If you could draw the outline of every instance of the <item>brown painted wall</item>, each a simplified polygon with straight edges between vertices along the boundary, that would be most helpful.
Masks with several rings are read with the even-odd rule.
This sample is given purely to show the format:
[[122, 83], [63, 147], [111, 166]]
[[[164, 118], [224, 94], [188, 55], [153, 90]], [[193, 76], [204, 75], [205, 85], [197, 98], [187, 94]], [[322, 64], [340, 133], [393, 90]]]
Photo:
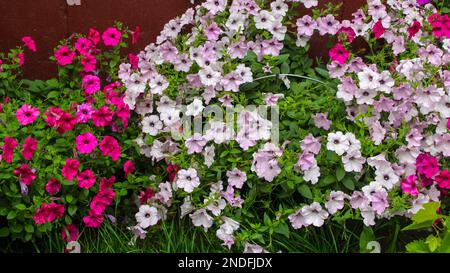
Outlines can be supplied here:
[[[26, 64], [24, 68], [25, 77], [42, 79], [51, 77], [56, 71], [55, 65], [49, 61], [49, 57], [52, 53], [53, 47], [63, 38], [75, 32], [86, 33], [90, 26], [102, 31], [116, 20], [124, 23], [131, 28], [139, 25], [142, 33], [139, 43], [129, 50], [134, 51], [140, 50], [156, 38], [165, 23], [174, 17], [183, 13], [190, 5], [190, 0], [81, 0], [81, 6], [68, 6], [66, 0], [0, 0], [0, 50], [5, 51], [21, 43], [21, 37], [28, 35], [32, 36], [36, 41], [38, 49], [37, 53], [26, 53]], [[320, 0], [321, 3], [330, 2], [337, 3], [344, 2], [341, 18], [349, 18], [365, 0]], [[315, 56], [327, 54], [323, 39], [314, 39], [314, 45], [311, 53]]]

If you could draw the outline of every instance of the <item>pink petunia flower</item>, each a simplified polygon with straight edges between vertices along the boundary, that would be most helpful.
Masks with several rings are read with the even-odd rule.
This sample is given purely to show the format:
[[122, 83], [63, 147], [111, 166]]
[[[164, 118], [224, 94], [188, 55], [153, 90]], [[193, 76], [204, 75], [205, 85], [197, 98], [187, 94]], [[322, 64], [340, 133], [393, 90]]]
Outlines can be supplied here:
[[73, 116], [70, 114], [66, 112], [64, 112], [56, 124], [58, 133], [63, 134], [68, 131], [69, 131], [73, 130], [77, 122], [77, 119]]
[[96, 228], [100, 227], [104, 219], [105, 218], [101, 215], [98, 215], [94, 213], [91, 209], [91, 211], [89, 211], [89, 215], [84, 217], [83, 216], [83, 221], [86, 226], [87, 227], [92, 228]]
[[62, 240], [65, 240], [67, 243], [72, 241], [76, 241], [78, 238], [78, 230], [76, 225], [72, 224], [71, 224], [62, 228], [61, 235]]
[[64, 46], [59, 47], [55, 53], [54, 56], [56, 58], [57, 62], [60, 66], [64, 66], [69, 65], [73, 63], [73, 60], [76, 54], [74, 51], [70, 50], [67, 46], [63, 45]]
[[70, 159], [67, 159], [65, 164], [62, 169], [62, 174], [65, 179], [70, 181], [74, 179], [78, 172], [78, 169], [80, 164], [78, 160], [68, 158]]
[[48, 126], [53, 127], [57, 126], [57, 123], [64, 113], [64, 111], [57, 107], [53, 106], [47, 109], [47, 110], [44, 114], [45, 117], [44, 120], [47, 124]]
[[375, 36], [376, 39], [379, 39], [385, 32], [386, 31], [383, 25], [381, 20], [378, 21], [378, 22], [374, 24], [373, 28], [373, 32]]
[[82, 85], [83, 89], [85, 93], [85, 94], [90, 95], [94, 94], [94, 93], [99, 91], [101, 89], [100, 82], [100, 78], [96, 76], [92, 75], [87, 75], [83, 78]]
[[102, 127], [110, 125], [112, 121], [113, 115], [113, 114], [109, 109], [107, 106], [103, 106], [96, 110], [92, 113], [92, 120], [94, 125], [98, 127]]
[[419, 173], [427, 178], [431, 178], [436, 174], [439, 172], [439, 167], [438, 162], [436, 157], [431, 156], [427, 154], [421, 153], [416, 159], [416, 168]]
[[419, 192], [418, 191], [418, 177], [415, 175], [409, 175], [411, 176], [407, 176], [401, 183], [401, 187], [403, 192], [409, 194], [413, 196], [418, 196]]
[[78, 123], [87, 123], [91, 117], [94, 110], [91, 105], [92, 104], [86, 103], [84, 103], [77, 106], [76, 118]]
[[98, 143], [97, 139], [96, 138], [92, 133], [88, 132], [86, 132], [76, 137], [76, 147], [79, 153], [84, 154], [89, 154], [97, 147]]
[[419, 21], [415, 20], [414, 19], [413, 25], [408, 28], [409, 39], [410, 39], [416, 35], [420, 30], [421, 29], [421, 25]]
[[342, 44], [339, 43], [334, 46], [334, 47], [330, 49], [329, 54], [329, 58], [330, 56], [331, 60], [336, 62], [340, 64], [344, 64], [348, 58], [350, 54], [342, 45]]
[[22, 164], [20, 167], [14, 170], [14, 175], [18, 177], [20, 181], [26, 185], [27, 186], [31, 185], [32, 183], [36, 178], [35, 170], [30, 169], [28, 165], [26, 164]]
[[105, 136], [101, 142], [99, 147], [102, 152], [102, 156], [109, 156], [111, 157], [113, 161], [117, 161], [120, 157], [121, 152], [121, 148], [119, 145], [117, 140], [113, 137], [109, 136]]
[[20, 65], [18, 66], [22, 66], [24, 64], [25, 60], [25, 56], [23, 52], [20, 52], [20, 53], [16, 55], [17, 61], [17, 63]]
[[139, 25], [138, 27], [137, 25], [134, 31], [130, 31], [132, 40], [132, 44], [136, 44], [139, 38], [141, 33]]
[[3, 150], [2, 158], [4, 159], [6, 163], [12, 163], [13, 154], [15, 149], [18, 145], [18, 144], [17, 140], [11, 137], [5, 137], [4, 140], [4, 144], [2, 148]]
[[435, 178], [435, 180], [440, 188], [445, 189], [450, 189], [450, 171], [448, 170], [442, 170]]
[[35, 42], [32, 38], [33, 37], [27, 36], [26, 36], [22, 38], [22, 42], [24, 43], [26, 47], [28, 47], [31, 51], [36, 52], [37, 50]]
[[93, 48], [93, 44], [92, 41], [87, 38], [79, 37], [75, 43], [75, 49], [82, 55], [89, 54], [90, 50]]
[[83, 57], [82, 61], [81, 59], [81, 63], [83, 66], [83, 71], [86, 72], [91, 72], [95, 70], [96, 68], [97, 62], [96, 57], [90, 54], [85, 54]]
[[22, 154], [25, 159], [25, 160], [30, 161], [33, 156], [37, 148], [38, 143], [37, 140], [31, 137], [27, 137], [23, 146]]
[[126, 177], [129, 174], [134, 173], [136, 169], [135, 170], [135, 166], [134, 164], [131, 160], [127, 160], [129, 161], [126, 161], [123, 167], [123, 169], [125, 173]]
[[89, 29], [88, 39], [92, 41], [95, 44], [93, 45], [97, 45], [100, 41], [101, 37], [100, 39], [100, 33], [96, 30], [92, 28]]
[[17, 119], [20, 124], [25, 126], [34, 122], [39, 115], [39, 113], [40, 113], [38, 108], [34, 108], [29, 105], [25, 104], [23, 106], [16, 111], [16, 115]]
[[78, 185], [80, 188], [88, 189], [92, 187], [95, 184], [96, 180], [96, 179], [92, 170], [85, 170], [77, 175], [77, 179]]
[[105, 191], [103, 190], [111, 188], [115, 182], [117, 177], [113, 176], [109, 178], [101, 178], [100, 185], [100, 191]]
[[113, 27], [109, 27], [102, 35], [102, 38], [105, 45], [107, 46], [111, 46], [113, 47], [118, 45], [120, 41], [122, 35], [120, 31], [117, 29]]
[[61, 218], [63, 215], [65, 210], [63, 205], [54, 203], [46, 204], [44, 203], [36, 212], [36, 213], [33, 217], [35, 221], [36, 224], [43, 224], [47, 222], [51, 222], [58, 218]]
[[55, 178], [51, 178], [47, 183], [45, 187], [45, 189], [48, 194], [53, 195], [59, 192], [61, 187], [61, 183], [57, 180]]

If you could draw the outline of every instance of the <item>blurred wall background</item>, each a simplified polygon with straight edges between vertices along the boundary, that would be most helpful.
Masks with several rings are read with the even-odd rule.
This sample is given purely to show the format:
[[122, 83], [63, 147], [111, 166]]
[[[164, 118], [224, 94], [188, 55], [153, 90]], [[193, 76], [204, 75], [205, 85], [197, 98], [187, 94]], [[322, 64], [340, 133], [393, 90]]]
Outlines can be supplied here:
[[[81, 5], [68, 5], [67, 0], [0, 0], [0, 50], [4, 51], [22, 44], [21, 40], [22, 36], [31, 36], [35, 39], [39, 52], [26, 54], [24, 73], [26, 78], [37, 79], [45, 79], [55, 75], [56, 67], [49, 59], [53, 52], [53, 48], [57, 45], [58, 41], [76, 32], [87, 33], [90, 27], [96, 28], [101, 32], [116, 21], [120, 21], [132, 29], [139, 25], [141, 32], [139, 43], [128, 49], [132, 52], [138, 52], [155, 39], [167, 21], [181, 14], [191, 5], [190, 0], [80, 0]], [[366, 2], [365, 0], [319, 0], [320, 6], [330, 1], [336, 4], [343, 3], [342, 11], [339, 19], [351, 18], [351, 14]], [[314, 37], [311, 52], [312, 57], [327, 55], [326, 40], [319, 37]], [[302, 9], [302, 14], [309, 12]]]

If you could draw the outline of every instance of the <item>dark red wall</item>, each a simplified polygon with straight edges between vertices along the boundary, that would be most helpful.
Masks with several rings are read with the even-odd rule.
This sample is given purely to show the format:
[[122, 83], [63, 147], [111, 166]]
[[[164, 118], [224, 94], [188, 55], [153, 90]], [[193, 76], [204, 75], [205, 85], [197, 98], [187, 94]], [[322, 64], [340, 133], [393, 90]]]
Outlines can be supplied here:
[[[114, 20], [120, 21], [131, 28], [139, 25], [142, 33], [138, 44], [133, 46], [130, 50], [139, 51], [156, 38], [165, 23], [174, 17], [183, 13], [190, 5], [190, 0], [81, 0], [81, 6], [68, 6], [66, 0], [0, 0], [0, 50], [4, 51], [21, 44], [21, 37], [29, 35], [33, 37], [36, 41], [38, 49], [37, 53], [26, 52], [26, 64], [24, 68], [25, 77], [42, 79], [51, 77], [56, 72], [56, 66], [47, 59], [53, 54], [53, 48], [57, 45], [58, 41], [76, 32], [86, 33], [91, 26], [101, 31], [113, 24]], [[366, 0], [320, 0], [322, 4], [328, 2], [338, 3], [344, 2], [341, 18], [350, 16]], [[316, 39], [312, 49], [314, 55], [323, 55], [326, 51], [324, 40]]]

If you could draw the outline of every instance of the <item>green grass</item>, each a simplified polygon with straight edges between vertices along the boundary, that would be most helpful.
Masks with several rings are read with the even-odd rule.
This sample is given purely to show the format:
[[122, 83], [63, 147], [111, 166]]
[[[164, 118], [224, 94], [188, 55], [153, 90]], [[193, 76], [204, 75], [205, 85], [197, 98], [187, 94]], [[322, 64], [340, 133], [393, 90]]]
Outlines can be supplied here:
[[[130, 244], [133, 234], [123, 226], [114, 226], [110, 222], [106, 222], [98, 229], [81, 228], [80, 232], [79, 241], [82, 253], [205, 253], [242, 252], [242, 247], [234, 247], [230, 250], [222, 245], [220, 240], [215, 236], [215, 230], [209, 230], [206, 234], [202, 228], [194, 227], [188, 219], [173, 219], [164, 221], [158, 226], [151, 227], [146, 239], [137, 239], [134, 244]], [[320, 228], [311, 228], [296, 230], [290, 229], [289, 237], [275, 233], [271, 235], [271, 246], [267, 249], [271, 252], [296, 253], [356, 253], [360, 251], [359, 241], [363, 225], [361, 221], [352, 221], [343, 225], [338, 223], [330, 222]], [[33, 243], [8, 242], [10, 243], [0, 242], [0, 252], [27, 252], [50, 253], [60, 253], [64, 251], [65, 243], [61, 240], [60, 232], [54, 231], [43, 238]], [[376, 238], [382, 247], [382, 252], [403, 252], [407, 242], [414, 238], [415, 234], [398, 233], [399, 223], [386, 222], [373, 228]], [[270, 238], [264, 238], [267, 243]]]

